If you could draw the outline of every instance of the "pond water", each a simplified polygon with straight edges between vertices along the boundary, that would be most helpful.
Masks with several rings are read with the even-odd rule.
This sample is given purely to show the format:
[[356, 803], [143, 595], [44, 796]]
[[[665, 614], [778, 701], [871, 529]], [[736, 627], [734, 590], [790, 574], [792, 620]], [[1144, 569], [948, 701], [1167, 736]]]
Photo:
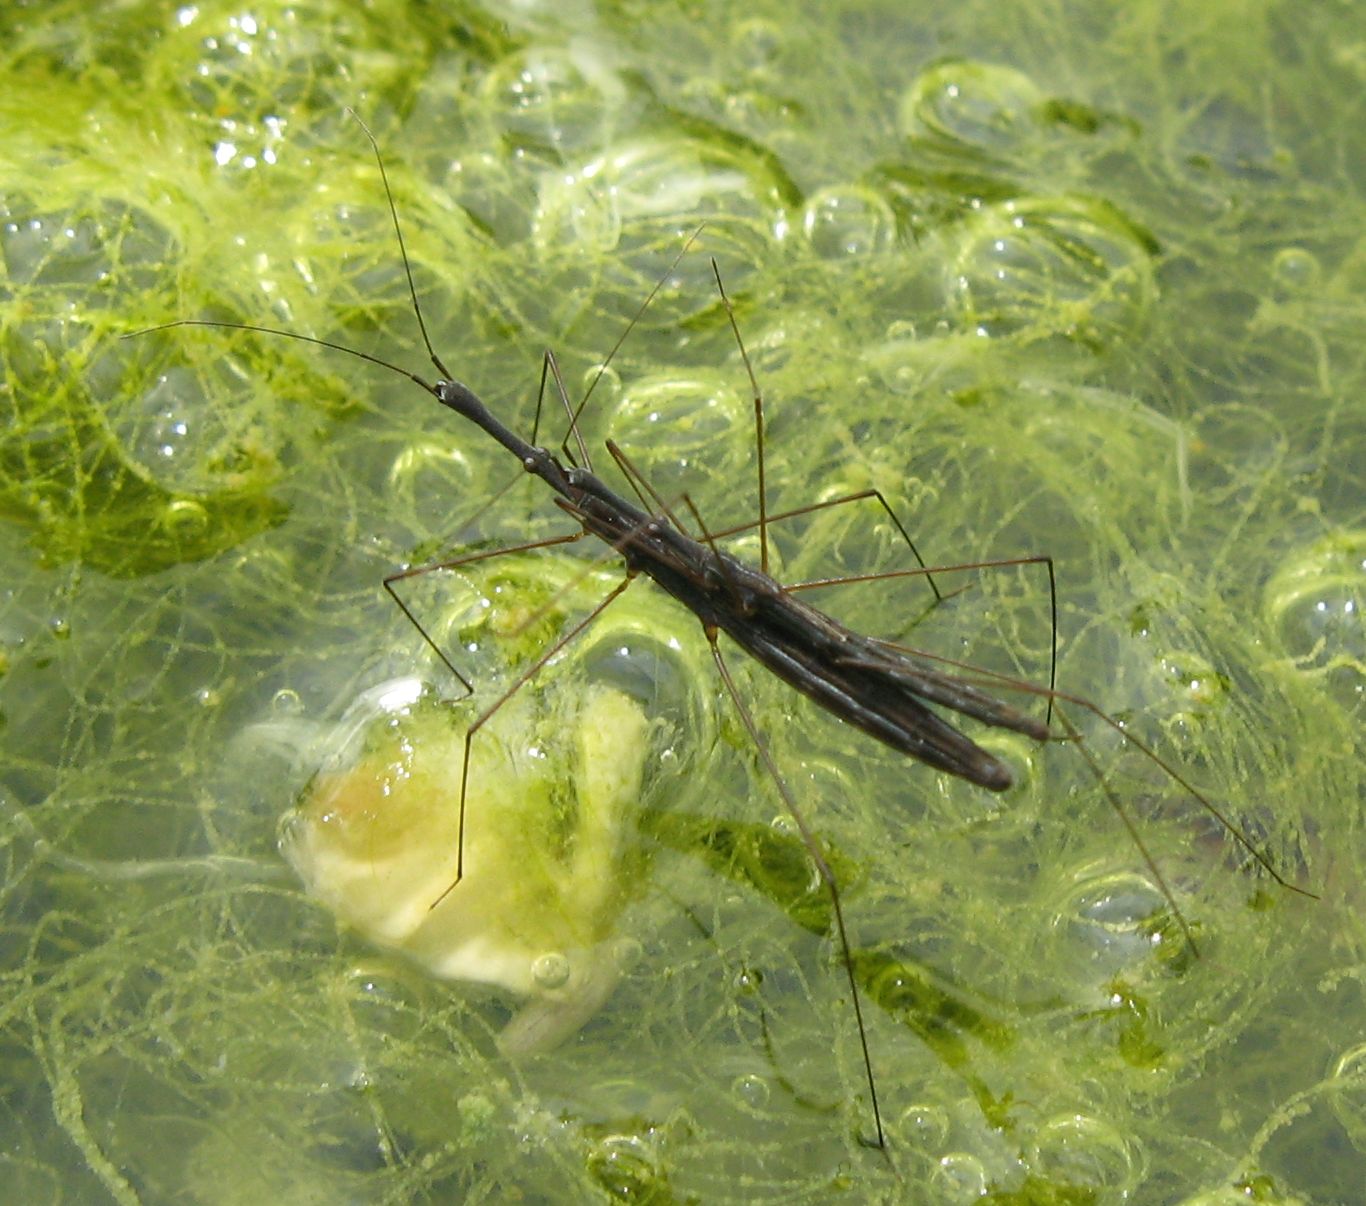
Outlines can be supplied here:
[[[1366, 1061], [1359, 906], [1366, 573], [1366, 139], [1358, 116], [1366, 48], [1351, 4], [977, 4], [343, 5], [47, 6], [0, 16], [3, 208], [0, 671], [4, 1092], [0, 1157], [13, 1201], [1353, 1202], [1366, 1173]], [[328, 350], [248, 331], [189, 328], [118, 338], [181, 317], [261, 324], [347, 345], [430, 376], [374, 155], [351, 105], [381, 146], [428, 330], [442, 361], [516, 431], [532, 431], [545, 350], [552, 348], [600, 470], [613, 437], [667, 501], [689, 497], [714, 531], [757, 514], [752, 387], [713, 277], [714, 256], [765, 405], [769, 512], [879, 489], [935, 566], [1051, 554], [1057, 569], [1060, 688], [1123, 722], [1319, 902], [1280, 889], [1178, 782], [1084, 706], [1067, 710], [1085, 745], [982, 734], [1019, 782], [995, 796], [884, 751], [728, 653], [744, 698], [841, 880], [889, 1147], [876, 1152], [858, 1033], [825, 898], [690, 616], [638, 582], [490, 727], [481, 800], [547, 811], [481, 833], [488, 932], [402, 938], [381, 860], [450, 846], [450, 813], [429, 833], [420, 817], [457, 799], [460, 736], [605, 590], [601, 550], [575, 546], [402, 582], [404, 601], [477, 688], [470, 702], [380, 587], [395, 569], [573, 530], [504, 452], [401, 376]], [[886, 580], [803, 595], [857, 628], [1037, 685], [1050, 673], [1048, 576], [1036, 564], [942, 575], [960, 593], [935, 608], [921, 579]], [[774, 525], [774, 572], [787, 582], [905, 567], [910, 555], [883, 511], [865, 501]], [[340, 881], [300, 845], [300, 817], [364, 812]], [[1200, 951], [1194, 956], [1111, 796], [1171, 888]], [[421, 799], [387, 827], [383, 798], [416, 777]], [[558, 441], [564, 414], [552, 396], [540, 437]], [[752, 531], [729, 545], [757, 563]]]

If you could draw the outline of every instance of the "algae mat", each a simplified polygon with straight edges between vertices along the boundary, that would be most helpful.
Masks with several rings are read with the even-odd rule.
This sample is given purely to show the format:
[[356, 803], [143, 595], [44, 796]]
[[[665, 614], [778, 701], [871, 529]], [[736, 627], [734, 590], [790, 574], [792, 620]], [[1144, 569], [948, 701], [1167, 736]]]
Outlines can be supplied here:
[[[0, 462], [4, 1061], [2, 1179], [13, 1201], [513, 1201], [1352, 1202], [1366, 1177], [1366, 1061], [1358, 910], [1366, 561], [1366, 227], [1365, 40], [1349, 3], [890, 5], [316, 4], [9, 5], [0, 17], [4, 386]], [[562, 532], [566, 518], [511, 474], [500, 453], [403, 380], [303, 345], [221, 330], [118, 336], [179, 317], [266, 322], [425, 368], [377, 171], [348, 105], [363, 114], [384, 148], [431, 334], [446, 363], [521, 432], [531, 429], [543, 350], [553, 348], [577, 396], [691, 233], [700, 233], [593, 391], [586, 438], [618, 440], [669, 499], [687, 491], [714, 529], [749, 521], [755, 500], [749, 384], [710, 277], [716, 256], [767, 403], [772, 508], [880, 488], [937, 564], [1048, 552], [1058, 560], [1062, 685], [1110, 710], [1189, 773], [1319, 904], [1276, 891], [1153, 765], [1089, 722], [1088, 744], [1178, 895], [1204, 957], [1189, 958], [1137, 853], [1076, 749], [989, 737], [1021, 784], [997, 798], [895, 759], [746, 669], [742, 689], [844, 879], [891, 1147], [885, 1157], [860, 1144], [870, 1125], [856, 1036], [822, 898], [712, 672], [694, 622], [638, 584], [521, 702], [499, 791], [526, 769], [548, 814], [506, 864], [536, 860], [561, 893], [553, 926], [529, 932], [526, 893], [487, 897], [501, 933], [586, 935], [576, 951], [544, 950], [526, 980], [434, 948], [426, 961], [485, 984], [448, 983], [339, 924], [281, 856], [320, 783], [450, 744], [452, 684], [378, 585], [401, 565]], [[1028, 569], [959, 578], [969, 589], [935, 609], [915, 581], [823, 592], [819, 601], [855, 626], [1035, 682], [1048, 674], [1047, 583]], [[506, 687], [598, 579], [572, 552], [413, 584], [410, 603], [486, 692]], [[894, 567], [905, 553], [875, 508], [822, 511], [774, 532], [785, 580]], [[548, 1054], [506, 1034], [582, 972], [598, 988], [535, 1022], [566, 1033]], [[372, 810], [362, 855], [412, 834]]]

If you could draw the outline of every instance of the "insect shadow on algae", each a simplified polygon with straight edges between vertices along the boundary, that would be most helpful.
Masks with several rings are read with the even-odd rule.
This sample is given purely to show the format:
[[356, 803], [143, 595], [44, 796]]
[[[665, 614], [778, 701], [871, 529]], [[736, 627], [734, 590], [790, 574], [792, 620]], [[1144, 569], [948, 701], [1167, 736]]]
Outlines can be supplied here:
[[[1188, 948], [1198, 955], [1196, 940], [1171, 888], [1145, 844], [1131, 814], [1108, 781], [1065, 708], [1082, 709], [1119, 734], [1201, 807], [1282, 887], [1315, 900], [1317, 896], [1283, 879], [1251, 839], [1178, 769], [1096, 704], [1056, 687], [1057, 609], [1053, 560], [1043, 555], [928, 567], [882, 493], [872, 489], [773, 514], [767, 510], [762, 396], [716, 262], [712, 271], [753, 391], [759, 518], [752, 523], [711, 533], [689, 495], [672, 504], [657, 493], [614, 440], [605, 441], [606, 450], [637, 498], [625, 498], [595, 474], [578, 422], [588, 395], [575, 407], [569, 400], [553, 352], [544, 353], [533, 438], [526, 441], [502, 423], [476, 394], [446, 369], [428, 336], [383, 158], [373, 134], [361, 121], [378, 163], [418, 329], [438, 377], [434, 382], [366, 352], [327, 340], [256, 324], [182, 318], [135, 334], [188, 326], [216, 327], [286, 338], [341, 352], [407, 378], [501, 445], [552, 492], [554, 503], [581, 526], [573, 533], [406, 569], [384, 580], [385, 588], [450, 673], [472, 694], [473, 688], [396, 592], [397, 583], [417, 575], [596, 536], [624, 561], [625, 577], [472, 722], [465, 735], [454, 866], [450, 884], [430, 907], [444, 900], [463, 878], [469, 753], [476, 734], [522, 687], [608, 608], [637, 577], [646, 577], [698, 617], [721, 682], [785, 808], [827, 893], [857, 1029], [874, 1131], [863, 1142], [885, 1150], [886, 1139], [852, 946], [836, 875], [741, 694], [718, 640], [722, 632], [746, 654], [830, 713], [903, 754], [990, 791], [1005, 791], [1014, 781], [1011, 768], [937, 714], [935, 706], [1039, 742], [1064, 741], [1079, 750], [1176, 920]], [[1048, 687], [860, 634], [798, 598], [804, 589], [893, 578], [924, 577], [937, 603], [945, 599], [933, 575], [1032, 564], [1046, 567], [1052, 614], [1052, 659]], [[818, 510], [870, 499], [882, 507], [915, 560], [915, 568], [784, 585], [769, 574], [768, 526]], [[556, 452], [535, 443], [547, 383], [552, 383], [569, 419], [568, 433]], [[718, 539], [757, 529], [761, 564], [755, 568], [718, 547]], [[1037, 697], [1047, 704], [1043, 721], [993, 696], [992, 690]], [[677, 264], [678, 259], [642, 304], [607, 359], [611, 359]], [[680, 505], [692, 521], [692, 530], [678, 518]]]

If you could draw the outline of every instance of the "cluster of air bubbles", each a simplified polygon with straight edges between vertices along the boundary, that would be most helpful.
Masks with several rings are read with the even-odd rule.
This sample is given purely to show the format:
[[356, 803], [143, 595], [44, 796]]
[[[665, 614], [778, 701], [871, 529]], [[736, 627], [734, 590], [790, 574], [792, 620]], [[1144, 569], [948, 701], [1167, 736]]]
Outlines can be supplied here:
[[[720, 304], [708, 259], [715, 256], [728, 290], [740, 295], [788, 227], [786, 187], [760, 162], [733, 148], [680, 134], [620, 143], [611, 150], [540, 180], [532, 237], [545, 264], [554, 265], [565, 247], [575, 248], [571, 265], [581, 273], [586, 260], [596, 262], [593, 304], [611, 314], [631, 314], [656, 285], [663, 284], [639, 322], [647, 329], [676, 330], [681, 323]], [[696, 236], [698, 254], [677, 256], [691, 236]]]

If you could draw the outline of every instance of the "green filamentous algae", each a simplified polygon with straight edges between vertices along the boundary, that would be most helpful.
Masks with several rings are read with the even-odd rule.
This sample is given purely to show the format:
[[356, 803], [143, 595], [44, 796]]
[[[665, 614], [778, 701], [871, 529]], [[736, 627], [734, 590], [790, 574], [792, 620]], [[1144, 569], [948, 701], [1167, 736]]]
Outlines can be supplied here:
[[[1361, 798], [1366, 576], [1366, 137], [1357, 113], [1366, 67], [1359, 15], [1347, 4], [517, 4], [99, 5], [57, 2], [0, 13], [0, 412], [0, 712], [5, 1063], [0, 1164], [7, 1200], [136, 1203], [479, 1202], [1351, 1203], [1366, 1180]], [[1051, 554], [1058, 572], [1060, 689], [1093, 700], [1184, 774], [1320, 903], [1283, 893], [1154, 765], [1097, 719], [1073, 708], [1090, 753], [1177, 897], [1203, 956], [1192, 958], [1149, 871], [1073, 743], [983, 735], [1019, 784], [994, 796], [892, 755], [732, 658], [757, 723], [840, 877], [890, 1148], [874, 1153], [862, 1060], [826, 896], [717, 676], [696, 622], [640, 581], [536, 676], [474, 741], [467, 814], [474, 867], [440, 914], [466, 729], [617, 580], [602, 549], [545, 550], [403, 581], [404, 601], [476, 688], [469, 699], [379, 587], [395, 569], [562, 535], [574, 525], [488, 441], [394, 374], [296, 342], [219, 329], [118, 336], [184, 317], [282, 327], [429, 372], [375, 161], [349, 106], [373, 128], [384, 152], [427, 325], [444, 362], [518, 432], [532, 435], [544, 352], [555, 352], [594, 452], [612, 437], [671, 505], [686, 495], [716, 532], [757, 515], [752, 388], [711, 275], [715, 256], [765, 402], [769, 513], [878, 489], [936, 566]], [[1035, 684], [1048, 680], [1047, 576], [1035, 565], [946, 575], [943, 606], [913, 577], [804, 595], [855, 628]], [[773, 524], [773, 571], [787, 583], [906, 567], [906, 547], [883, 511], [865, 500]], [[557, 445], [565, 411], [548, 393], [536, 439]], [[602, 363], [659, 281], [664, 283], [599, 378]], [[752, 529], [727, 546], [758, 562]]]

